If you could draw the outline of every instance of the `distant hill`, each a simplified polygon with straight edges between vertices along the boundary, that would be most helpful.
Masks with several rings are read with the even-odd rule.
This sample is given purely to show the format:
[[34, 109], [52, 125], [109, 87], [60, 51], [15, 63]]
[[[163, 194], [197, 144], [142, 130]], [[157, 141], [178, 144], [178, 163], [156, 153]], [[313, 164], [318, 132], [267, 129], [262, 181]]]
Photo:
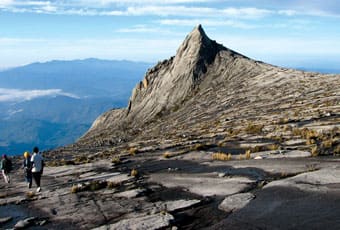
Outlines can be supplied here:
[[97, 116], [107, 110], [126, 106], [131, 91], [135, 85], [143, 76], [151, 64], [147, 63], [126, 61], [113, 61], [93, 59], [70, 61], [54, 61], [43, 63], [36, 63], [6, 70], [0, 72], [0, 151], [10, 154], [17, 154], [27, 150], [31, 150], [32, 146], [38, 145], [43, 149], [48, 149], [74, 142], [78, 138], [86, 131]]

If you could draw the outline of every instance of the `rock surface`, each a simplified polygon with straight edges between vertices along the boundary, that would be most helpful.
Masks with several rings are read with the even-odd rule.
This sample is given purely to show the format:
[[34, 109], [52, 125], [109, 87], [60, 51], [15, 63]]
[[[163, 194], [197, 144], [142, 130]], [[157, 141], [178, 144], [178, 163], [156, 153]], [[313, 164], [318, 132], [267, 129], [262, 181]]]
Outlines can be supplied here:
[[119, 230], [132, 229], [147, 230], [151, 230], [160, 229], [169, 226], [171, 221], [174, 219], [172, 215], [167, 213], [163, 213], [165, 214], [158, 214], [146, 216], [138, 217], [134, 217], [130, 219], [125, 219], [114, 224], [98, 227], [100, 228], [94, 228], [94, 230]]
[[255, 196], [251, 193], [241, 193], [233, 195], [232, 195], [225, 198], [222, 203], [218, 206], [218, 208], [224, 211], [229, 212], [237, 211], [237, 210], [241, 209], [247, 205], [251, 200], [255, 198]]

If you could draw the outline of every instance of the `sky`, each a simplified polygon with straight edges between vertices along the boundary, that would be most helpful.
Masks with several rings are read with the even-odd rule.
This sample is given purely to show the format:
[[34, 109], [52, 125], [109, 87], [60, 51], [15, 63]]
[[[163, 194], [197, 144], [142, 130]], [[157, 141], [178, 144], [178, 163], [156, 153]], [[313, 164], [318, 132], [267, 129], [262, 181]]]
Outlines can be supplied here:
[[229, 48], [255, 59], [277, 65], [293, 67], [302, 66], [311, 66], [319, 68], [340, 68], [340, 4], [338, 0], [206, 0], [146, 0], [142, 1], [132, 0], [26, 0], [0, 0], [0, 69], [23, 65], [35, 62], [44, 62], [52, 60], [67, 60], [91, 58], [153, 62], [161, 61], [175, 55], [177, 49], [186, 36], [197, 24], [201, 24], [209, 37]]

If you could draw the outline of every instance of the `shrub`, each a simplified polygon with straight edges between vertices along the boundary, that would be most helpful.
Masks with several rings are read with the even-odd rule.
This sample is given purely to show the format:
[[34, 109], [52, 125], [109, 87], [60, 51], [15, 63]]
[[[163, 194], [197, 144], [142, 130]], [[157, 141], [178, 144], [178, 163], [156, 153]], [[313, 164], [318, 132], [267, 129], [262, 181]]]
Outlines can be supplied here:
[[110, 181], [108, 182], [107, 183], [107, 188], [110, 189], [117, 187], [118, 187], [122, 184], [119, 182], [114, 182]]
[[120, 157], [113, 157], [111, 161], [111, 163], [116, 164], [122, 163], [121, 162], [121, 161]]
[[245, 153], [245, 157], [246, 159], [250, 159], [251, 157], [251, 151], [249, 150], [248, 149]]
[[340, 153], [340, 145], [337, 145], [334, 150], [334, 154], [337, 155], [339, 155]]
[[80, 184], [74, 185], [71, 187], [71, 191], [72, 193], [76, 193], [84, 191], [94, 191], [107, 187], [107, 182], [105, 181], [97, 181], [95, 180], [85, 184]]
[[138, 149], [136, 147], [132, 147], [128, 150], [129, 152], [132, 156], [133, 156], [138, 153]]
[[163, 155], [164, 158], [169, 158], [173, 155], [171, 153], [167, 151], [168, 152], [164, 152]]
[[269, 150], [273, 150], [271, 151], [276, 150], [277, 150], [281, 147], [277, 144], [271, 144], [267, 146], [268, 151]]
[[314, 157], [318, 156], [320, 152], [319, 148], [317, 147], [319, 146], [314, 145], [316, 146], [312, 147], [311, 151], [311, 155]]
[[35, 195], [35, 193], [31, 191], [30, 191], [26, 193], [26, 197], [30, 199], [32, 199]]
[[214, 153], [212, 154], [212, 158], [213, 160], [217, 160], [226, 161], [231, 160], [232, 157], [230, 153], [226, 154], [227, 153]]
[[132, 169], [130, 175], [134, 177], [136, 177], [140, 174], [139, 173], [136, 169]]
[[324, 140], [322, 143], [322, 147], [325, 148], [331, 148], [332, 147], [334, 143], [333, 139], [327, 139], [329, 140]]
[[249, 134], [256, 134], [261, 133], [264, 126], [264, 125], [259, 124], [255, 124], [249, 123], [245, 129], [245, 132]]

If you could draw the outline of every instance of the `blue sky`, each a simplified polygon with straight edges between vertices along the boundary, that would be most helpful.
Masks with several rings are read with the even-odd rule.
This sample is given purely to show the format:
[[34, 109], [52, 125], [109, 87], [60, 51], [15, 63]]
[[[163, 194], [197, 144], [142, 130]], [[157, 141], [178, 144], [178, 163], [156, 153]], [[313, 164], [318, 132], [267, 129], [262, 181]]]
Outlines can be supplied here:
[[168, 58], [176, 53], [178, 47], [186, 36], [197, 24], [201, 24], [210, 38], [249, 57], [278, 65], [289, 66], [311, 66], [321, 68], [340, 68], [340, 3], [336, 0], [229, 0], [171, 0], [147, 0], [143, 1], [131, 0], [52, 0], [48, 1], [40, 0], [0, 0], [0, 68], [4, 68], [26, 64], [39, 61], [82, 59], [92, 57], [104, 59], [123, 59], [139, 61], [155, 62]]

